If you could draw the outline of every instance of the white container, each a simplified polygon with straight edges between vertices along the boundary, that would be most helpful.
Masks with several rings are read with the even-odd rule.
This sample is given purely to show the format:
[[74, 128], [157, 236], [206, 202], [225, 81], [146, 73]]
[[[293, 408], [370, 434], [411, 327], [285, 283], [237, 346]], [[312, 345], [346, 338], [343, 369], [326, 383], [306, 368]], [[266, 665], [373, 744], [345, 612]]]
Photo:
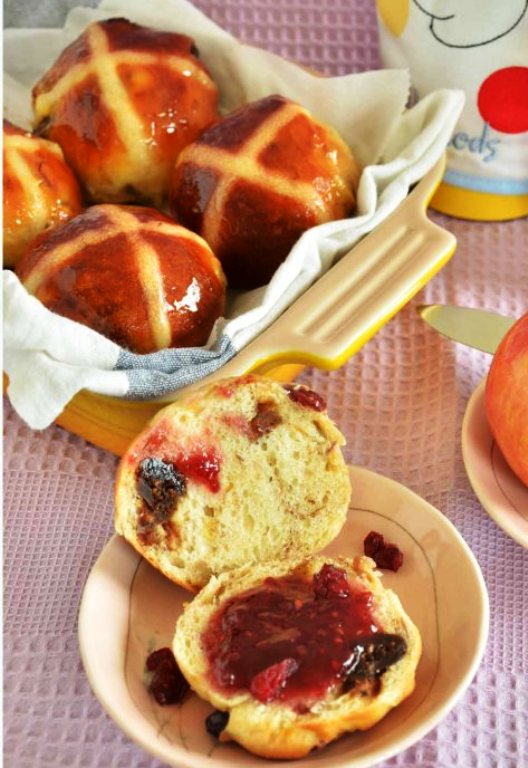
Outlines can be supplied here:
[[464, 89], [466, 96], [466, 105], [448, 147], [446, 172], [443, 183], [431, 203], [432, 207], [452, 215], [473, 219], [508, 219], [528, 215], [528, 0], [381, 0], [377, 0], [381, 53], [385, 67], [410, 68], [412, 83], [418, 97], [443, 87]]

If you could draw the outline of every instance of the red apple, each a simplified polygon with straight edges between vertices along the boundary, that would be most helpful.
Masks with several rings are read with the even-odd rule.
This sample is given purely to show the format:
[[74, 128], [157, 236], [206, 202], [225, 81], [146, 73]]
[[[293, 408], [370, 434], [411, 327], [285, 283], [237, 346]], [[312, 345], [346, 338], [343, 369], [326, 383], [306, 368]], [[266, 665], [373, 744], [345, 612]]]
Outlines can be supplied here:
[[524, 484], [528, 485], [528, 313], [525, 313], [511, 328], [501, 342], [493, 358], [486, 384], [485, 395], [485, 409], [491, 431], [504, 457], [511, 468]]

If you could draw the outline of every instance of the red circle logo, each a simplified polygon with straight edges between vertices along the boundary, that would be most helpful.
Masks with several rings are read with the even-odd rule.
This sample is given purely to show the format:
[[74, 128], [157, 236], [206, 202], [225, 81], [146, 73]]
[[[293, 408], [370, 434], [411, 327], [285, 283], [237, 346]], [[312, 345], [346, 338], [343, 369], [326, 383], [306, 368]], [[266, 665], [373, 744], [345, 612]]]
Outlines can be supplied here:
[[528, 130], [528, 67], [518, 66], [512, 66], [495, 71], [485, 79], [479, 90], [477, 102], [479, 111], [484, 120], [497, 131], [509, 134], [517, 134]]

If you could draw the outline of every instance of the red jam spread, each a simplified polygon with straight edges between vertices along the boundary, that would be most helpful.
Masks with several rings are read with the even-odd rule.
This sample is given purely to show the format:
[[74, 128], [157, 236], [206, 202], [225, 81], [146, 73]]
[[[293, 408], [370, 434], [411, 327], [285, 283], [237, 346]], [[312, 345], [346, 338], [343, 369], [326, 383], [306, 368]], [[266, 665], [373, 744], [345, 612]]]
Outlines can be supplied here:
[[325, 411], [327, 407], [326, 400], [320, 395], [304, 386], [288, 384], [284, 386], [291, 400], [304, 407], [320, 412]]
[[173, 459], [173, 462], [180, 472], [189, 479], [204, 486], [210, 491], [216, 494], [220, 489], [220, 483], [219, 478], [221, 462], [219, 457], [212, 448], [208, 448], [188, 453], [181, 453]]
[[357, 678], [378, 675], [405, 652], [404, 639], [383, 633], [372, 614], [372, 595], [364, 589], [350, 585], [345, 571], [326, 563], [312, 581], [295, 576], [266, 579], [261, 586], [230, 599], [214, 613], [202, 636], [202, 646], [210, 666], [211, 685], [227, 693], [248, 689], [254, 697], [263, 702], [279, 700], [299, 711], [304, 711], [333, 688], [344, 690], [351, 687], [350, 676]]
[[221, 457], [214, 445], [207, 441], [202, 442], [197, 439], [192, 443], [184, 442], [182, 437], [170, 422], [163, 420], [157, 424], [156, 428], [139, 441], [128, 454], [128, 462], [136, 466], [149, 460], [161, 462], [167, 465], [172, 465], [176, 471], [187, 479], [205, 486], [208, 490], [214, 493], [218, 492], [220, 488], [220, 481]]
[[250, 384], [256, 380], [254, 376], [250, 374], [234, 378], [218, 384], [215, 390], [217, 394], [226, 398], [231, 398], [240, 387]]

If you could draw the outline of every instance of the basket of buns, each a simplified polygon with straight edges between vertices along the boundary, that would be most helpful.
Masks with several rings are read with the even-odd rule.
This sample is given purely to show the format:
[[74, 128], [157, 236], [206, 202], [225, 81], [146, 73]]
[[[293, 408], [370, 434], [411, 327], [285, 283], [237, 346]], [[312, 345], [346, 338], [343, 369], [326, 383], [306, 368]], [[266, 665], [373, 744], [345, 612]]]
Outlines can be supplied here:
[[407, 110], [408, 76], [403, 70], [324, 78], [270, 53], [238, 42], [183, 0], [168, 0], [149, 9], [137, 1], [106, 0], [97, 9], [77, 8], [70, 14], [64, 29], [41, 33], [39, 49], [30, 54], [32, 31], [14, 30], [6, 39], [6, 120], [4, 124], [4, 259], [5, 363], [10, 401], [30, 426], [41, 429], [54, 421], [119, 454], [156, 411], [202, 381], [259, 370], [287, 380], [304, 364], [339, 367], [447, 261], [454, 249], [454, 238], [426, 218], [425, 207], [442, 175], [444, 149], [464, 99], [458, 91], [438, 91]]

